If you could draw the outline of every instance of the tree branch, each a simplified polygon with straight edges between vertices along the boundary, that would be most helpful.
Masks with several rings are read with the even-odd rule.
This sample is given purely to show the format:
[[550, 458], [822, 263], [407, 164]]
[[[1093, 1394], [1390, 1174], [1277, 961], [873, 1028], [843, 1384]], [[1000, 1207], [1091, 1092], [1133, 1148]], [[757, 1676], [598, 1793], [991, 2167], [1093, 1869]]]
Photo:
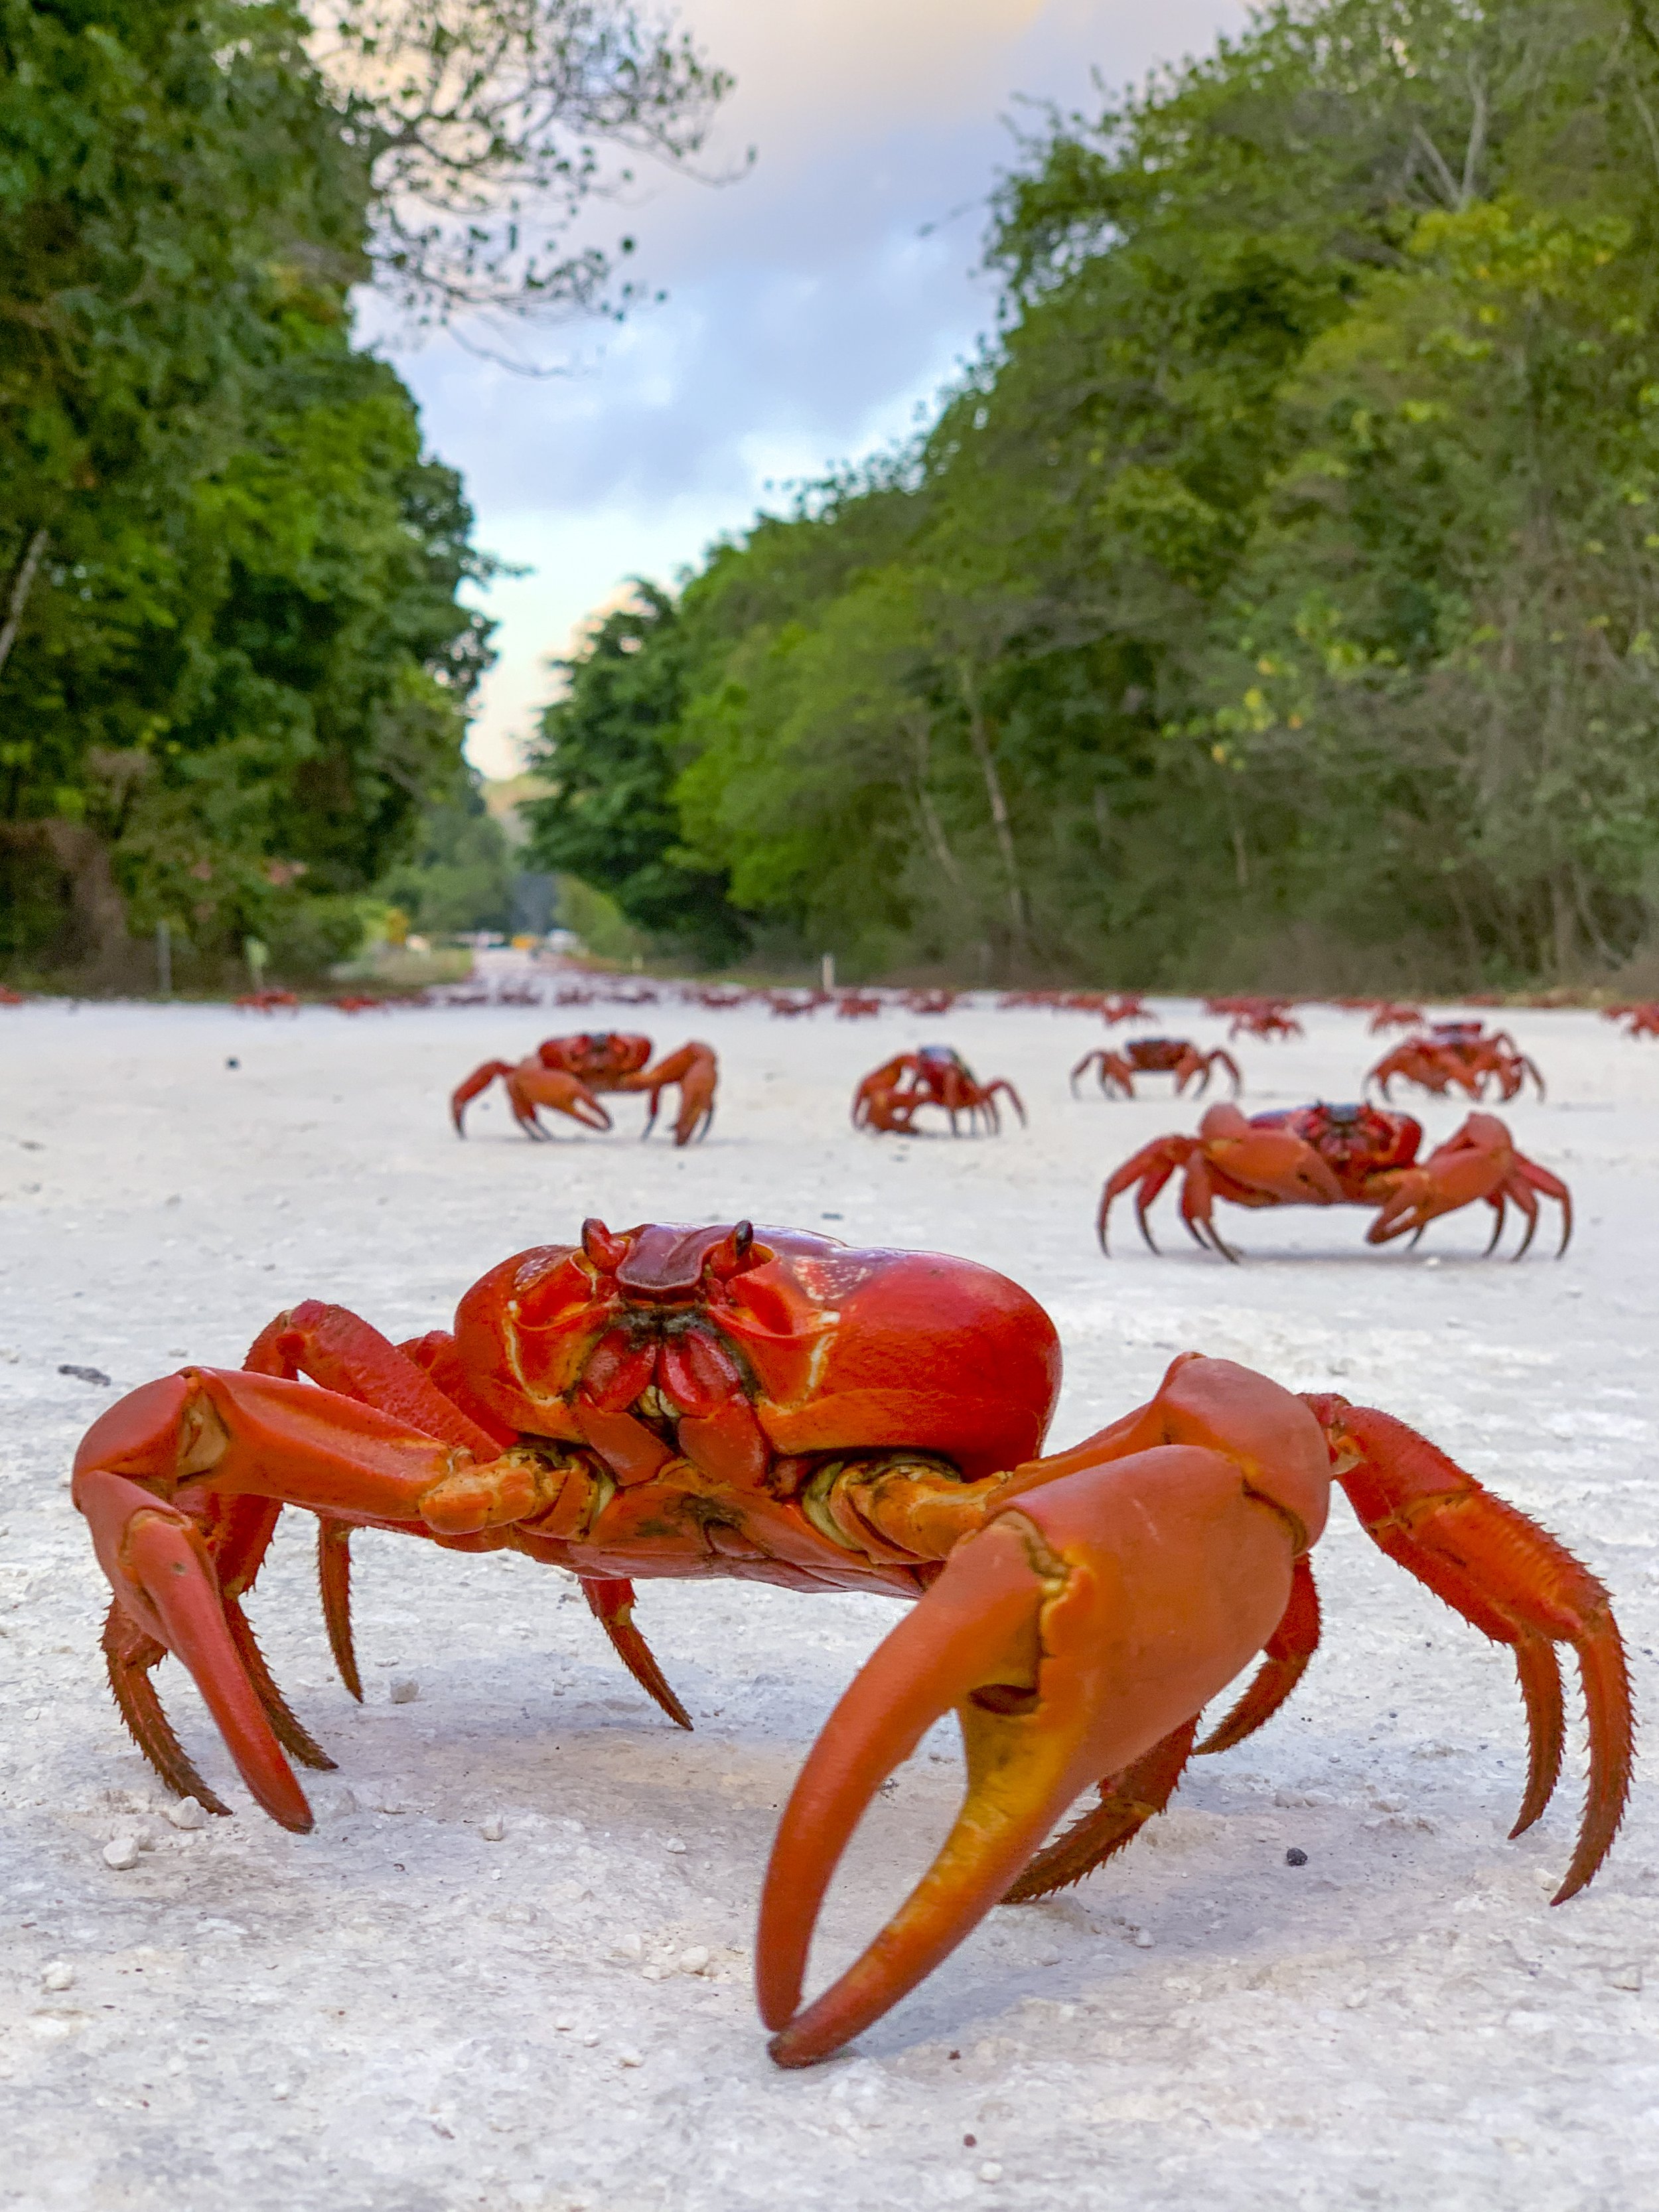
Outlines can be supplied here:
[[39, 566], [49, 543], [49, 532], [44, 525], [36, 529], [27, 545], [9, 591], [3, 623], [0, 624], [0, 670], [3, 670], [15, 641]]

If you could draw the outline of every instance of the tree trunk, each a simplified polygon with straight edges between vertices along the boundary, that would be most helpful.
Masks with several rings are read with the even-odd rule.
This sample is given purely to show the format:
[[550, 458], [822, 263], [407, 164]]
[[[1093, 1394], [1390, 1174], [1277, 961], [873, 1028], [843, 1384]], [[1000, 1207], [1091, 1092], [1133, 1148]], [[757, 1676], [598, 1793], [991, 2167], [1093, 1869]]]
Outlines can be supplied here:
[[15, 825], [12, 836], [32, 833], [58, 866], [67, 882], [76, 942], [73, 956], [83, 964], [85, 981], [93, 988], [111, 988], [131, 982], [137, 951], [129, 933], [125, 901], [114, 880], [108, 848], [98, 834], [82, 823], [56, 817], [35, 823]]
[[1012, 936], [1016, 948], [1024, 949], [1028, 924], [1027, 908], [1009, 812], [970, 665], [964, 660], [959, 666], [959, 679], [968, 716], [969, 739], [985, 782], [993, 827], [1006, 873]]

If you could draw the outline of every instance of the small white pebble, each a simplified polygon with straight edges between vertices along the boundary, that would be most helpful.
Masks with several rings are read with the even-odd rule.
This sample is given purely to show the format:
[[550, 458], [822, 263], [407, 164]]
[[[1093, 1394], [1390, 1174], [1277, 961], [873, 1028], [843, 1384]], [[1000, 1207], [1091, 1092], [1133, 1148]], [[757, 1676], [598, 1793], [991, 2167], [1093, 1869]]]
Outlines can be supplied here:
[[479, 1834], [485, 1841], [496, 1842], [503, 1840], [506, 1833], [505, 1819], [498, 1813], [486, 1817], [479, 1823]]
[[115, 1837], [105, 1848], [102, 1856], [106, 1864], [114, 1870], [127, 1870], [137, 1865], [139, 1856], [139, 1845], [137, 1838], [128, 1833]]
[[693, 1946], [683, 1950], [678, 1962], [681, 1972], [689, 1975], [702, 1974], [709, 1964], [710, 1954], [707, 1947]]
[[419, 1686], [415, 1679], [398, 1676], [390, 1682], [388, 1693], [390, 1700], [394, 1705], [403, 1705], [416, 1701], [419, 1694]]
[[291, 2094], [290, 2086], [285, 2082], [276, 2082], [272, 2085], [270, 2094], [273, 2099], [279, 2101], [287, 2100]]
[[72, 1987], [76, 1978], [74, 1966], [64, 1960], [55, 1960], [45, 1966], [40, 1977], [43, 1986], [50, 1991], [64, 1991]]
[[154, 1851], [157, 1847], [159, 1839], [154, 1826], [146, 1824], [137, 1831], [135, 1839], [139, 1850], [143, 1852]]
[[638, 2068], [644, 2063], [642, 2055], [631, 2048], [623, 2046], [615, 2053], [618, 2066], [626, 2069]]
[[1135, 1948], [1147, 1950], [1154, 1947], [1154, 1938], [1149, 1932], [1143, 1929], [1135, 1930], [1133, 1938], [1133, 1942]]
[[592, 2032], [583, 2035], [580, 2039], [584, 2047], [592, 2048], [597, 2046], [600, 2040], [599, 2033]]
[[1004, 2169], [1000, 2162], [994, 2160], [986, 2160], [978, 2168], [978, 2179], [986, 2183], [996, 2183], [1003, 2178]]
[[643, 1940], [637, 1932], [624, 1933], [616, 1939], [612, 1948], [614, 1955], [638, 1961], [643, 1955]]
[[673, 1971], [671, 1967], [653, 1962], [644, 1966], [642, 1970], [642, 1978], [650, 1981], [659, 1981], [669, 1977]]
[[1036, 1963], [1043, 1967], [1052, 1966], [1060, 1963], [1061, 1955], [1058, 1948], [1051, 1945], [1041, 1948], [1036, 1954]]
[[670, 1837], [665, 1840], [664, 1850], [672, 1854], [684, 1854], [688, 1847], [681, 1838]]
[[166, 1808], [166, 1817], [176, 1829], [188, 1832], [199, 1830], [206, 1826], [209, 1816], [201, 1803], [192, 1796], [170, 1803]]
[[553, 2024], [556, 2033], [568, 2033], [574, 2029], [574, 2022], [568, 2018], [561, 2017], [556, 2020]]

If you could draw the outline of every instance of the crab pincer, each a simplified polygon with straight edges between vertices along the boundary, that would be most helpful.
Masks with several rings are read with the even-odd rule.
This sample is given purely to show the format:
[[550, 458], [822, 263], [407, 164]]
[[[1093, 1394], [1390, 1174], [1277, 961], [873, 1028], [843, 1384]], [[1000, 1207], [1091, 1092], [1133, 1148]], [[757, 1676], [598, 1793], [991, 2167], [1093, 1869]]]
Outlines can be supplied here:
[[[1193, 1718], [1268, 1642], [1291, 1600], [1294, 1559], [1323, 1528], [1328, 1462], [1316, 1425], [1288, 1394], [1224, 1363], [1206, 1361], [1185, 1389], [1177, 1367], [1153, 1407], [1011, 1486], [1011, 1502], [953, 1553], [939, 1578], [866, 1663], [827, 1723], [785, 1809], [763, 1893], [757, 1954], [759, 2006], [780, 2065], [809, 2065], [856, 2034], [924, 1978], [1024, 1875], [1054, 1823], [1091, 1783], [1119, 1775], [1179, 1730], [1190, 1743]], [[859, 1959], [825, 1993], [798, 2010], [811, 1934], [836, 1863], [871, 1797], [938, 1718], [954, 1708], [963, 1732], [968, 1790], [956, 1824], [929, 1871]], [[1138, 1819], [1060, 1877], [1075, 1881], [1141, 1824]]]

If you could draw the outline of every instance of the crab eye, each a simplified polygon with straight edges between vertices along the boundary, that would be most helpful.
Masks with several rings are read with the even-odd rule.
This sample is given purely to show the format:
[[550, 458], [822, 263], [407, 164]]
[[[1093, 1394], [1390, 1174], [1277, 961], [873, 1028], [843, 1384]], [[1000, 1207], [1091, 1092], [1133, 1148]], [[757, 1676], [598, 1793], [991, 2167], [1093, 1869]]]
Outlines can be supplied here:
[[704, 1262], [705, 1269], [717, 1279], [723, 1279], [746, 1271], [748, 1267], [762, 1264], [767, 1255], [763, 1249], [750, 1258], [754, 1247], [753, 1224], [745, 1219], [735, 1224], [726, 1238], [709, 1250]]
[[627, 1238], [614, 1236], [597, 1217], [590, 1217], [582, 1223], [581, 1241], [584, 1254], [595, 1267], [605, 1273], [614, 1273], [626, 1256], [629, 1249]]

